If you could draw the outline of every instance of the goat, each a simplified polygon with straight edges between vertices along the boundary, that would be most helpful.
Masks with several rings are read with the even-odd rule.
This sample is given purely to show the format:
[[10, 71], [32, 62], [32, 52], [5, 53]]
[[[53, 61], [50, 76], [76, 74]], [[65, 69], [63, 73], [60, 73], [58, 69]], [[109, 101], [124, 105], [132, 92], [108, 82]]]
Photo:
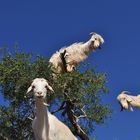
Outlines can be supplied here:
[[35, 137], [36, 140], [77, 140], [77, 138], [75, 137], [67, 126], [59, 120], [53, 115], [48, 111], [46, 100], [45, 100], [47, 92], [48, 89], [53, 92], [53, 91], [52, 87], [48, 84], [47, 80], [43, 78], [38, 78], [34, 79], [31, 85], [28, 89], [27, 91], [27, 95], [32, 92], [34, 93], [35, 101], [36, 111], [36, 115], [33, 121], [32, 126]]
[[131, 107], [135, 107], [140, 108], [140, 95], [135, 96], [129, 95], [128, 96], [129, 92], [127, 91], [122, 91], [117, 97], [117, 99], [121, 106], [121, 111], [123, 111], [125, 109], [132, 111], [133, 111], [133, 108]]
[[[52, 56], [49, 60], [49, 61], [52, 66], [52, 68], [55, 73], [60, 73], [71, 72], [75, 70], [77, 65], [82, 61], [84, 61], [87, 57], [89, 53], [96, 50], [97, 48], [101, 49], [101, 44], [105, 43], [104, 42], [104, 40], [101, 35], [100, 35], [96, 33], [91, 33], [92, 37], [91, 35], [91, 39], [84, 43], [83, 42], [77, 43], [75, 43], [67, 47], [62, 48], [54, 54]], [[66, 62], [66, 66], [64, 63], [61, 56], [62, 56], [63, 53], [64, 57], [64, 58]]]

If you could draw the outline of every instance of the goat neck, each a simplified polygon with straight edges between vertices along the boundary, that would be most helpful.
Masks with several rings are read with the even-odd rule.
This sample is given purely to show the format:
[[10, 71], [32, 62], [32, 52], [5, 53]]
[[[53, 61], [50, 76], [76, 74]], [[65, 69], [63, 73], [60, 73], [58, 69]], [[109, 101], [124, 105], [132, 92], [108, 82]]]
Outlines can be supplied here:
[[48, 109], [46, 105], [45, 104], [44, 99], [36, 99], [36, 103], [35, 101], [36, 107], [36, 118], [39, 122], [41, 127], [42, 126], [45, 127], [45, 126], [43, 125], [48, 124]]
[[139, 96], [129, 96], [133, 99], [132, 100], [130, 103], [131, 105], [135, 107], [140, 108], [140, 100]]
[[93, 50], [97, 49], [95, 48], [94, 47], [94, 42], [90, 40], [88, 41], [83, 44], [82, 45], [83, 51], [87, 54]]
[[48, 110], [46, 104], [46, 103], [43, 98], [36, 98], [35, 102], [36, 108], [36, 113], [35, 122], [34, 120], [35, 124], [34, 128], [38, 130], [34, 130], [36, 131], [35, 134], [36, 136], [37, 134], [38, 138], [37, 140], [39, 139], [44, 140], [49, 140], [49, 127], [50, 129], [49, 123]]

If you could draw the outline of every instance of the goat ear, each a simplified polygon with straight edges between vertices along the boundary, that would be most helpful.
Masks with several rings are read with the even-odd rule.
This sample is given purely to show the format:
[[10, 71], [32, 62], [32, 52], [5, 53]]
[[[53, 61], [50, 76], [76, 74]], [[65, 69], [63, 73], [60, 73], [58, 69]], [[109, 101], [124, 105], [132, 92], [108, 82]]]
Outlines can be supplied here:
[[26, 94], [27, 95], [29, 95], [33, 88], [31, 87], [33, 86], [30, 86], [27, 91]]
[[129, 95], [126, 95], [126, 99], [129, 103], [133, 100], [132, 99]]
[[130, 103], [130, 102], [127, 101], [128, 105], [128, 109], [131, 111], [133, 111], [133, 109]]
[[54, 93], [54, 91], [52, 87], [48, 84], [47, 83], [47, 88]]

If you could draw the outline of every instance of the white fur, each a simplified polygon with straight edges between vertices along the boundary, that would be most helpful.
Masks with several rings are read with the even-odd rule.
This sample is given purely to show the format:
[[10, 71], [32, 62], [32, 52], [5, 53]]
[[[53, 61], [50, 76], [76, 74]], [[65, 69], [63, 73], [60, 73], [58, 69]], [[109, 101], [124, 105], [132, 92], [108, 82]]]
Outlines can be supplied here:
[[131, 111], [133, 111], [133, 108], [131, 107], [135, 107], [140, 108], [140, 95], [135, 96], [129, 95], [127, 94], [130, 93], [126, 91], [122, 91], [121, 94], [118, 95], [117, 100], [118, 100], [120, 104], [123, 109], [127, 109]]
[[28, 94], [31, 92], [33, 92], [35, 97], [36, 110], [36, 114], [35, 119], [34, 119], [32, 124], [33, 130], [35, 137], [36, 140], [77, 140], [77, 139], [72, 133], [68, 127], [60, 121], [53, 115], [49, 112], [46, 104], [45, 98], [47, 93], [47, 89], [48, 89], [52, 91], [54, 90], [52, 88], [45, 79], [41, 78], [38, 78], [34, 79], [30, 87], [28, 88], [27, 93]]
[[91, 39], [84, 43], [83, 42], [77, 43], [75, 43], [67, 47], [62, 48], [54, 54], [52, 56], [49, 61], [52, 65], [53, 66], [53, 70], [57, 73], [62, 73], [66, 72], [64, 70], [62, 61], [60, 57], [60, 54], [64, 52], [64, 50], [66, 50], [65, 59], [67, 63], [67, 68], [66, 68], [68, 72], [72, 72], [80, 62], [86, 59], [89, 53], [89, 52], [94, 51], [98, 48], [100, 48], [101, 44], [105, 43], [104, 42], [104, 40], [99, 34], [95, 33], [90, 33], [92, 34]]

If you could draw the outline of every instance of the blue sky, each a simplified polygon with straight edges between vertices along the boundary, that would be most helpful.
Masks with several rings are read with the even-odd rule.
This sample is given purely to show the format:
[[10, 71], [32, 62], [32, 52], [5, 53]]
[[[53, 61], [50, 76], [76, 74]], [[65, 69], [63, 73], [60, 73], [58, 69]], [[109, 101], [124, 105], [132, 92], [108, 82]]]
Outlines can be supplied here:
[[118, 104], [116, 98], [120, 91], [125, 90], [131, 91], [132, 95], [136, 95], [140, 93], [140, 66], [139, 62], [140, 58], [140, 14], [140, 0], [106, 0], [72, 0], [68, 1], [64, 0], [59, 1], [49, 0], [44, 0], [40, 1], [34, 0], [23, 0], [25, 1], [14, 0], [10, 1], [6, 0], [1, 0], [0, 7], [0, 46], [6, 45], [12, 47], [17, 41], [21, 49], [26, 52], [33, 52], [34, 55], [41, 54], [48, 58], [57, 50], [62, 47], [74, 43], [74, 42], [85, 41], [89, 39], [89, 33], [94, 31], [102, 35], [105, 40], [102, 50], [99, 50], [89, 56], [90, 67], [97, 65], [97, 70], [107, 74], [108, 83], [107, 84], [109, 91], [109, 95], [103, 97], [103, 102], [111, 104], [111, 105], [114, 110], [111, 119], [106, 121], [105, 125], [97, 126], [95, 131], [93, 133], [97, 138], [97, 140], [137, 140], [140, 135], [140, 123], [139, 125], [140, 110], [136, 109], [132, 112], [121, 112]]

